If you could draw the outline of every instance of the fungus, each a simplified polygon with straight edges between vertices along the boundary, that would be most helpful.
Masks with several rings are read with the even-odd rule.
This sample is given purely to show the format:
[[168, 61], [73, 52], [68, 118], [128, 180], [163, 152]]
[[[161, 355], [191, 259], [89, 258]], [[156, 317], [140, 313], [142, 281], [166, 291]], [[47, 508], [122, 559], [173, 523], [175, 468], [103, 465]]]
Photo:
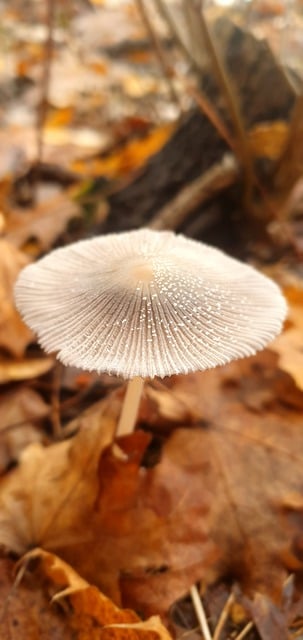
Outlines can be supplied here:
[[169, 231], [156, 231], [142, 229], [80, 241], [64, 248], [57, 249], [22, 271], [15, 286], [16, 304], [25, 321], [38, 335], [39, 342], [46, 351], [57, 351], [57, 356], [64, 364], [120, 376], [129, 381], [117, 431], [119, 435], [131, 431], [135, 421], [144, 379], [208, 369], [250, 355], [263, 348], [280, 332], [286, 313], [286, 303], [277, 285], [252, 267], [226, 255], [217, 249]]

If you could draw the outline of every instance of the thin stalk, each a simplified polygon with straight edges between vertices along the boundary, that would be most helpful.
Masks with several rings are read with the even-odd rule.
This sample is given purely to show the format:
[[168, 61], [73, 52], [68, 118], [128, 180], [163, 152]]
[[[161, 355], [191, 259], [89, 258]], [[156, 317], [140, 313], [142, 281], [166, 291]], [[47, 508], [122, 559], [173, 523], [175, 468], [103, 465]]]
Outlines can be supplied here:
[[44, 142], [43, 137], [43, 132], [48, 110], [48, 99], [51, 71], [51, 67], [54, 44], [53, 35], [55, 19], [55, 12], [56, 0], [46, 0], [45, 7], [46, 5], [46, 15], [47, 37], [44, 45], [43, 64], [41, 86], [41, 97], [37, 115], [37, 166], [41, 163], [43, 156], [43, 146]]
[[159, 38], [153, 26], [144, 3], [144, 0], [136, 0], [136, 3], [141, 14], [142, 20], [144, 23], [147, 32], [152, 43], [164, 76], [166, 79], [171, 98], [171, 100], [177, 104], [180, 109], [181, 107], [180, 100], [173, 83], [173, 72], [171, 66], [167, 60]]
[[170, 10], [168, 9], [164, 0], [154, 0], [155, 3], [160, 14], [168, 27], [175, 42], [187, 60], [191, 68], [200, 74], [201, 70], [200, 66], [198, 62], [194, 57], [192, 53], [187, 45], [184, 40], [173, 18], [172, 18]]
[[220, 615], [215, 631], [214, 630], [213, 640], [219, 640], [225, 625], [230, 613], [231, 608], [235, 601], [234, 595], [235, 594], [231, 593], [228, 598]]
[[225, 189], [236, 181], [239, 176], [239, 169], [234, 157], [230, 154], [223, 157], [222, 162], [212, 166], [200, 176], [178, 192], [179, 193], [153, 217], [149, 224], [149, 228], [160, 230], [165, 229], [177, 229], [188, 217], [194, 210], [220, 190]]
[[[201, 88], [199, 90], [193, 87], [190, 82], [175, 71], [175, 76], [177, 79], [182, 81], [188, 94], [195, 100], [201, 110], [205, 114], [221, 136], [234, 151], [241, 162], [242, 158], [239, 151], [233, 143], [231, 137], [222, 120], [215, 111], [214, 105], [211, 105], [206, 96], [202, 93]], [[194, 56], [184, 40], [164, 0], [154, 0], [156, 6], [160, 14], [165, 21], [168, 28], [175, 42], [180, 49], [187, 60], [190, 66], [198, 75], [200, 78], [203, 68], [198, 60]]]
[[201, 32], [200, 25], [193, 14], [191, 3], [187, 0], [183, 0], [183, 10], [186, 28], [188, 35], [188, 40], [190, 43], [190, 47], [192, 55], [202, 73], [205, 69], [205, 51], [203, 45], [201, 48]]
[[250, 195], [254, 181], [253, 168], [249, 149], [247, 143], [245, 130], [235, 94], [231, 85], [222, 60], [217, 48], [210, 30], [202, 8], [203, 3], [199, 0], [191, 0], [191, 7], [195, 18], [199, 23], [201, 31], [213, 68], [217, 81], [223, 92], [238, 138], [242, 160], [245, 172], [246, 184], [246, 200]]
[[254, 626], [253, 622], [251, 620], [236, 637], [235, 640], [244, 640], [244, 639], [252, 629]]
[[216, 111], [213, 105], [211, 105], [207, 97], [202, 92], [195, 87], [184, 77], [179, 74], [177, 77], [182, 81], [187, 92], [194, 100], [201, 111], [208, 119], [222, 138], [228, 145], [240, 162], [241, 162], [241, 157], [236, 142], [232, 138], [224, 123]]
[[134, 429], [137, 417], [144, 384], [144, 379], [140, 377], [135, 377], [128, 382], [125, 396], [115, 436], [115, 438], [132, 433]]
[[190, 589], [190, 594], [195, 611], [202, 633], [204, 640], [212, 640], [212, 637], [209, 628], [206, 616], [200, 596], [197, 588], [194, 584]]

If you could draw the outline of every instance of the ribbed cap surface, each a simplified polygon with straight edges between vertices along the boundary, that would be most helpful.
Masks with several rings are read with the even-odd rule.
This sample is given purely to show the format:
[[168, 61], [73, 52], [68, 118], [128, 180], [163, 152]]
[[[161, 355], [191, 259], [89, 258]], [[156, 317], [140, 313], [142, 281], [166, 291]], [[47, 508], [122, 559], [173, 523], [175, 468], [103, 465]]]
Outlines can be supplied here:
[[119, 375], [125, 378], [164, 376], [214, 367], [238, 358], [251, 355], [264, 347], [280, 332], [286, 313], [286, 303], [277, 285], [254, 269], [209, 246], [173, 233], [142, 230], [109, 235], [79, 242], [51, 253], [22, 271], [16, 283], [15, 292], [17, 306], [26, 322], [38, 335], [39, 341], [46, 351], [58, 351], [58, 357], [64, 364]]

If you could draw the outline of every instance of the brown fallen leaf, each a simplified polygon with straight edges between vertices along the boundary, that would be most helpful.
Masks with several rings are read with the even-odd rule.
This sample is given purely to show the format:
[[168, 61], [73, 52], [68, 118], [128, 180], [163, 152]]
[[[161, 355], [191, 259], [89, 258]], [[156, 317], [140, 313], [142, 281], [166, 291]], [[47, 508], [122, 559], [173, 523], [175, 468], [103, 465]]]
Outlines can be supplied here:
[[[187, 416], [191, 405], [193, 418], [200, 412], [200, 421], [196, 423], [196, 428], [175, 430], [163, 449], [161, 462], [154, 467], [150, 491], [155, 505], [154, 488], [162, 478], [162, 486], [166, 481], [166, 458], [173, 460], [178, 469], [188, 461], [192, 473], [200, 475], [201, 496], [205, 490], [212, 494], [208, 518], [209, 534], [220, 550], [220, 559], [213, 565], [214, 577], [230, 574], [249, 588], [258, 587], [276, 597], [280, 591], [285, 568], [296, 570], [302, 567], [303, 471], [302, 459], [303, 445], [302, 420], [303, 396], [288, 375], [276, 369], [277, 357], [265, 351], [257, 357], [234, 363], [221, 369], [185, 377], [176, 377], [169, 382], [171, 389], [159, 391], [159, 407], [167, 429], [172, 396], [177, 396], [177, 402], [184, 401], [184, 415]], [[154, 416], [157, 391], [153, 390], [152, 399]], [[144, 416], [146, 421], [149, 409], [144, 406]], [[166, 410], [166, 393], [171, 396]]]
[[[71, 567], [54, 555], [38, 549], [29, 553], [23, 560], [22, 574], [27, 567], [20, 584], [14, 584], [14, 563], [7, 559], [0, 559], [1, 578], [0, 585], [2, 608], [0, 619], [0, 640], [11, 640], [15, 631], [19, 640], [99, 640], [161, 640], [170, 640], [170, 635], [157, 616], [142, 623], [135, 612], [118, 608], [95, 587], [90, 585], [77, 574]], [[64, 606], [63, 599], [68, 601], [69, 606]]]
[[136, 640], [170, 640], [170, 635], [156, 615], [143, 622], [134, 611], [120, 609], [107, 597], [95, 587], [90, 585], [74, 571], [72, 567], [53, 554], [37, 549], [27, 555], [39, 559], [41, 568], [45, 576], [53, 581], [53, 585], [61, 588], [52, 599], [58, 602], [67, 596], [73, 608], [73, 625], [77, 631], [85, 631], [85, 637], [90, 638], [96, 624], [100, 630], [98, 637], [103, 640], [108, 637], [117, 640], [121, 639]]
[[250, 130], [248, 136], [248, 142], [251, 152], [255, 158], [266, 158], [273, 161], [277, 161], [284, 150], [289, 132], [289, 128], [286, 122], [280, 121], [275, 121], [268, 123], [262, 123], [257, 125]]
[[[121, 391], [117, 390], [69, 425], [69, 433], [81, 429], [72, 440], [44, 448], [37, 445], [29, 446], [21, 457], [21, 464], [0, 482], [0, 541], [19, 554], [36, 545], [56, 552], [90, 582], [95, 584], [116, 602], [151, 615], [156, 612], [165, 613], [172, 602], [186, 593], [190, 585], [199, 578], [207, 582], [227, 576], [239, 580], [246, 590], [254, 589], [279, 599], [286, 571], [302, 570], [303, 467], [302, 462], [303, 442], [302, 421], [303, 395], [289, 375], [278, 369], [278, 356], [267, 350], [257, 356], [206, 372], [169, 378], [164, 385], [153, 385], [153, 394], [143, 404], [145, 426], [149, 425], [148, 401], [152, 407], [152, 424], [161, 432], [161, 420], [165, 422], [167, 436], [161, 448], [139, 431], [118, 441], [117, 451], [109, 446], [120, 409]], [[173, 411], [174, 397], [177, 402], [177, 413]], [[175, 414], [181, 427], [176, 429]], [[185, 421], [182, 427], [182, 406]]]
[[45, 374], [54, 366], [54, 357], [30, 358], [19, 358], [14, 360], [7, 358], [0, 357], [0, 384], [5, 384], [9, 382], [32, 379]]
[[303, 104], [303, 96], [298, 95], [293, 110], [287, 138], [285, 142], [283, 153], [278, 165], [274, 179], [275, 189], [287, 198], [293, 186], [302, 175], [302, 168], [303, 128], [302, 124]]
[[9, 215], [6, 220], [6, 237], [11, 243], [20, 249], [26, 246], [29, 241], [35, 241], [37, 246], [35, 253], [37, 254], [50, 248], [62, 232], [66, 229], [69, 222], [74, 219], [80, 216], [80, 210], [78, 206], [67, 193], [63, 192], [51, 197], [33, 207], [24, 209], [11, 209]]
[[[92, 538], [88, 525], [89, 517], [81, 522], [77, 519], [83, 509], [92, 515], [97, 490], [96, 469], [100, 453], [106, 444], [111, 441], [114, 425], [110, 416], [103, 417], [100, 402], [95, 422], [91, 418], [87, 429], [86, 417], [77, 422], [82, 428], [74, 440], [62, 442], [44, 449], [40, 444], [30, 445], [22, 454], [18, 470], [19, 480], [14, 471], [2, 479], [1, 493], [4, 501], [1, 508], [2, 542], [10, 548], [21, 554], [34, 546], [42, 546], [54, 549], [57, 545], [72, 544], [80, 540], [86, 543]], [[15, 517], [27, 525], [15, 528], [11, 526]], [[10, 495], [9, 485], [14, 493]], [[16, 508], [20, 517], [16, 516]]]
[[31, 389], [26, 387], [22, 387], [0, 396], [0, 474], [13, 462], [17, 461], [23, 449], [29, 444], [45, 440], [45, 436], [38, 428], [39, 424], [49, 414], [49, 408], [38, 393]]
[[174, 465], [168, 467], [168, 481], [163, 496], [164, 502], [160, 508], [158, 495], [154, 506], [145, 487], [150, 471], [140, 465], [140, 460], [147, 443], [143, 435], [137, 434], [121, 441], [121, 461], [106, 447], [111, 441], [120, 407], [120, 389], [74, 422], [81, 429], [73, 440], [53, 445], [45, 449], [38, 445], [29, 446], [21, 456], [20, 466], [3, 479], [0, 485], [0, 541], [9, 548], [21, 554], [34, 546], [55, 550], [87, 579], [97, 585], [118, 604], [121, 600], [120, 591], [121, 576], [142, 576], [143, 581], [150, 577], [151, 611], [164, 610], [180, 595], [184, 594], [192, 583], [202, 575], [213, 558], [214, 546], [207, 538], [205, 532], [205, 519], [208, 507], [206, 491], [200, 496], [200, 477], [188, 477], [188, 469], [175, 469]]
[[279, 356], [279, 365], [282, 370], [287, 372], [294, 380], [298, 388], [303, 390], [303, 288], [297, 281], [296, 285], [285, 287], [284, 292], [289, 304], [289, 311], [287, 323], [285, 330], [274, 342], [273, 349]]
[[7, 558], [0, 558], [0, 597], [1, 601], [0, 614], [0, 634], [1, 640], [11, 640], [16, 637], [20, 640], [75, 640], [74, 630], [70, 628], [69, 622], [62, 614], [59, 608], [50, 604], [51, 597], [48, 591], [48, 586], [43, 578], [34, 580], [33, 575], [27, 574], [17, 588], [15, 584], [15, 562]]
[[27, 326], [22, 321], [19, 314], [15, 308], [13, 296], [13, 286], [19, 272], [28, 262], [27, 257], [6, 240], [0, 238], [0, 346], [18, 357], [23, 355], [27, 346], [33, 339], [33, 334]]
[[157, 152], [167, 141], [173, 131], [173, 127], [170, 123], [157, 128], [142, 139], [131, 141], [122, 148], [114, 152], [103, 158], [94, 157], [83, 161], [75, 161], [72, 165], [72, 169], [82, 175], [95, 176], [105, 176], [111, 178], [121, 178], [142, 166], [147, 160], [151, 156]]
[[261, 640], [289, 640], [288, 622], [285, 613], [263, 594], [257, 593], [254, 596], [253, 600], [243, 597], [243, 603], [247, 610], [251, 615], [253, 621], [258, 631]]

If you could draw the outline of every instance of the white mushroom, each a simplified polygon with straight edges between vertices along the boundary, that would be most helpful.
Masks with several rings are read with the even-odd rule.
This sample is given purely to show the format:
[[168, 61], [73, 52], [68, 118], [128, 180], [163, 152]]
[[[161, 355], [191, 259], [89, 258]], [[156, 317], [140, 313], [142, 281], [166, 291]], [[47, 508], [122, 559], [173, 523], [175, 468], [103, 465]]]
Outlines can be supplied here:
[[142, 389], [142, 378], [175, 374], [207, 369], [252, 354], [261, 349], [280, 332], [286, 313], [286, 303], [277, 285], [251, 267], [229, 257], [217, 249], [168, 231], [159, 232], [146, 229], [109, 235], [78, 242], [67, 247], [55, 250], [34, 264], [27, 266], [21, 273], [14, 289], [17, 306], [28, 325], [38, 334], [39, 341], [46, 351], [57, 351], [58, 358], [65, 364], [117, 375], [134, 381], [129, 388], [131, 407], [135, 406]]

